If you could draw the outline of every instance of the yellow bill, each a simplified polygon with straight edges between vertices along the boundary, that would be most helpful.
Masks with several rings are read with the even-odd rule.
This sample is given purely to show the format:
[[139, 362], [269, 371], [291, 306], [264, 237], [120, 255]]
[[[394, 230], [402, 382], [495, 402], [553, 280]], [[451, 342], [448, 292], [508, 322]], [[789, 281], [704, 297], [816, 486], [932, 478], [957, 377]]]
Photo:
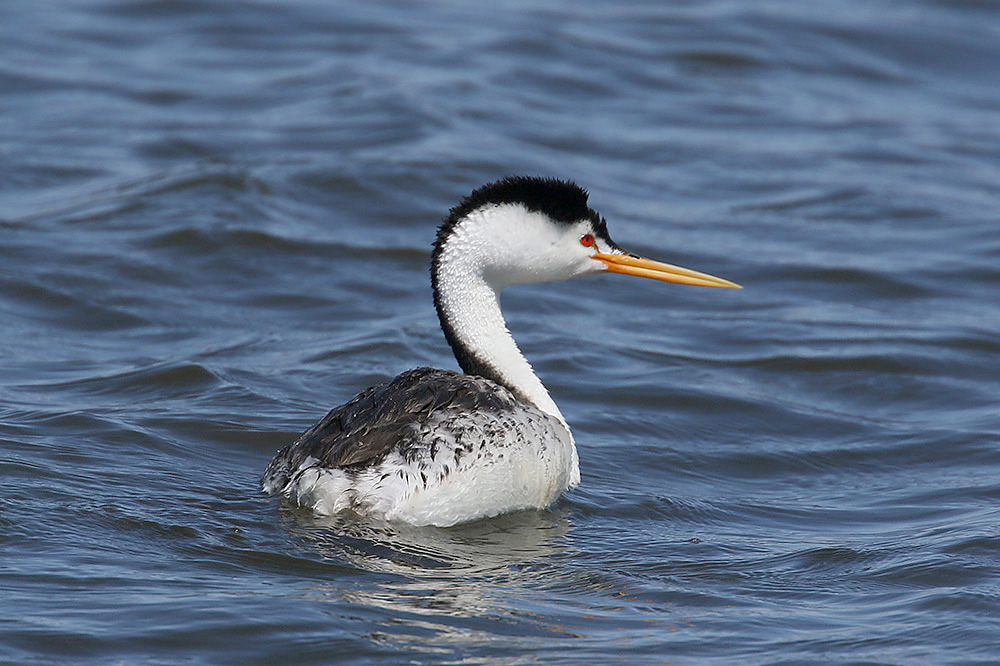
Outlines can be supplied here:
[[606, 265], [606, 270], [610, 272], [636, 276], [673, 283], [696, 286], [723, 288], [742, 288], [739, 284], [704, 273], [627, 254], [597, 253], [591, 256]]

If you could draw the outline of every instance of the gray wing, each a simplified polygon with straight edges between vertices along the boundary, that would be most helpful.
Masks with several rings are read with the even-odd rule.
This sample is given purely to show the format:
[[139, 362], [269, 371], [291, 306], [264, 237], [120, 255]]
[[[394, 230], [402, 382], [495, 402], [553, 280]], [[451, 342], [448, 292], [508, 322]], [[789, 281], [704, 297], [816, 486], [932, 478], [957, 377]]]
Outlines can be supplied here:
[[261, 484], [270, 493], [284, 487], [290, 476], [310, 457], [316, 459], [324, 467], [359, 467], [376, 462], [394, 446], [413, 434], [438, 410], [444, 409], [465, 412], [502, 412], [517, 408], [518, 402], [511, 392], [487, 379], [434, 368], [418, 368], [402, 373], [389, 382], [371, 387], [360, 393], [347, 403], [334, 409], [293, 443], [279, 451], [265, 471]]

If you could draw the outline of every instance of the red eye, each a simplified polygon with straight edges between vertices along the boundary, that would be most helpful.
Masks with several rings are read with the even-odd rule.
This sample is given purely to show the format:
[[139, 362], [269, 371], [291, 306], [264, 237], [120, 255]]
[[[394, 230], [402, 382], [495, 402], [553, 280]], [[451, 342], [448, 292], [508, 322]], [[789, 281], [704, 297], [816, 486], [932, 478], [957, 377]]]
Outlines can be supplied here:
[[582, 246], [588, 247], [592, 247], [595, 243], [595, 239], [593, 235], [588, 233], [584, 235], [580, 238], [580, 242]]

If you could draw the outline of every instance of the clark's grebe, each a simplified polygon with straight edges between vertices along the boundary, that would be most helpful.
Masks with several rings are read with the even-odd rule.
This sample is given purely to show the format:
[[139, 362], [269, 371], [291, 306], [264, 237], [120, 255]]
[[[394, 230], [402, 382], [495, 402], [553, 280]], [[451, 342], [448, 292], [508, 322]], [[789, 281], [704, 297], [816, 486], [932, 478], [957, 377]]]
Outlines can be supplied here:
[[464, 373], [430, 368], [409, 369], [385, 384], [371, 387], [328, 414], [293, 443], [278, 452], [265, 471], [261, 485], [266, 494], [279, 493], [324, 515], [349, 510], [365, 516], [422, 525], [446, 526], [520, 509], [546, 507], [580, 481], [577, 451], [567, 422], [509, 333], [500, 309], [499, 294], [507, 285], [560, 280], [612, 272], [695, 286], [739, 288], [737, 284], [705, 274], [637, 257], [612, 242], [604, 219], [588, 206], [588, 194], [574, 183], [548, 178], [510, 177], [477, 189], [453, 209], [438, 231], [430, 265], [434, 300], [443, 331]]

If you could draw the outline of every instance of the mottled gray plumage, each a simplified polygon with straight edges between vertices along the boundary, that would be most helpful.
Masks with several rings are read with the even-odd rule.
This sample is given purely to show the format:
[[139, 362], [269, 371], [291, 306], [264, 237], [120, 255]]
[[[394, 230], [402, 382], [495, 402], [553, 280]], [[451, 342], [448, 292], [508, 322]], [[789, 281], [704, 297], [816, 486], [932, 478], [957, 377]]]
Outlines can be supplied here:
[[[262, 480], [265, 491], [276, 492], [284, 488], [303, 467], [341, 468], [346, 472], [376, 465], [393, 449], [405, 460], [413, 462], [439, 459], [438, 447], [451, 447], [455, 465], [459, 464], [464, 453], [472, 453], [473, 437], [463, 437], [463, 430], [475, 430], [479, 436], [493, 427], [502, 429], [505, 437], [495, 437], [493, 443], [500, 443], [501, 439], [541, 438], [545, 431], [563, 428], [556, 419], [519, 400], [506, 388], [488, 379], [440, 369], [422, 367], [403, 372], [390, 381], [364, 390], [347, 403], [334, 409], [293, 443], [279, 451], [267, 467]], [[532, 419], [524, 420], [525, 412], [535, 412]], [[529, 428], [533, 432], [517, 432], [518, 428]], [[428, 436], [429, 424], [434, 424], [434, 431]], [[519, 419], [508, 418], [516, 412]]]

